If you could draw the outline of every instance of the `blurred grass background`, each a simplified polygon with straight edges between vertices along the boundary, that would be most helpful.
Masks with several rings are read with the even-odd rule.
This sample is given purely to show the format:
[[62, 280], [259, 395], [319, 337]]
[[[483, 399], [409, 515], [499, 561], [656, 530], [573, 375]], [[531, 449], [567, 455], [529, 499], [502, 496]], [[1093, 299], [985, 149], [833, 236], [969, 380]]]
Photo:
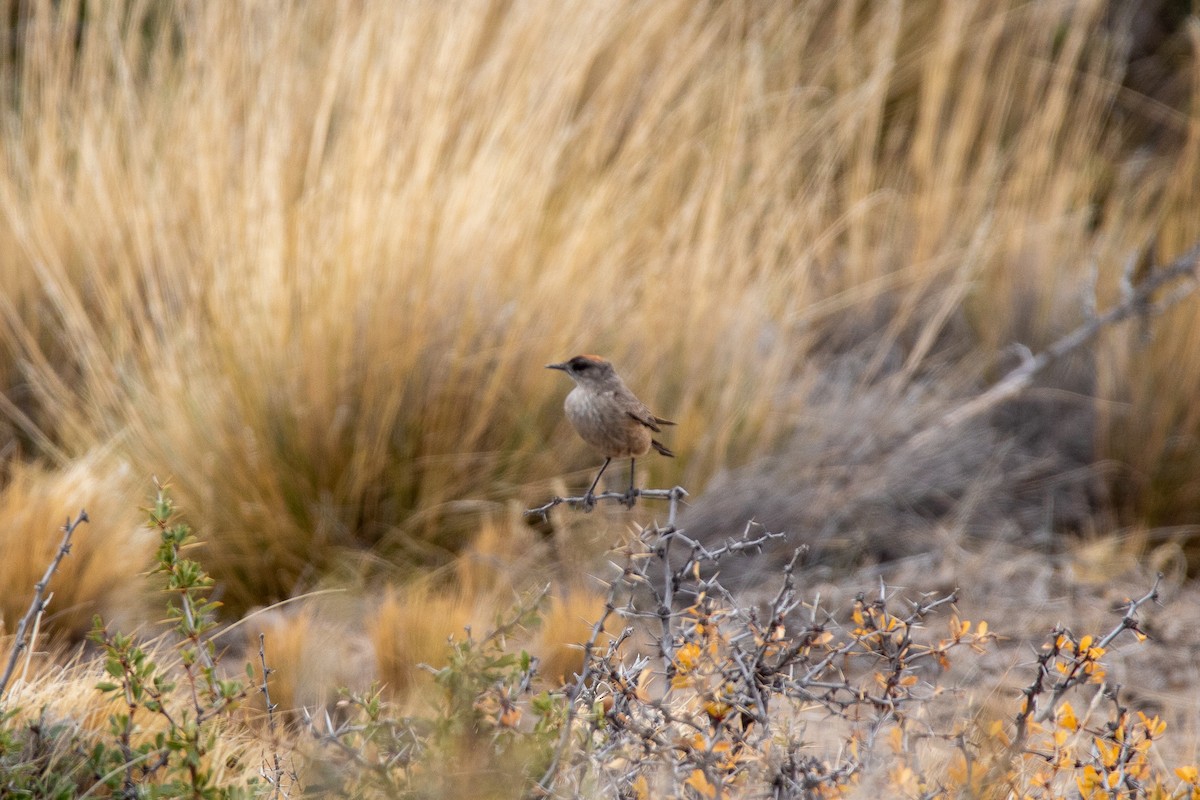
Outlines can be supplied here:
[[[66, 565], [83, 571], [59, 628], [77, 636], [93, 612], [138, 614], [137, 582], [150, 554], [135, 511], [153, 476], [169, 479], [232, 617], [316, 587], [351, 586], [379, 601], [365, 625], [382, 673], [405, 686], [424, 623], [441, 633], [510, 596], [517, 579], [552, 574], [572, 557], [540, 542], [518, 513], [561, 481], [582, 486], [596, 460], [566, 427], [560, 408], [567, 386], [540, 367], [578, 352], [604, 352], [651, 408], [675, 420], [676, 460], [646, 459], [649, 482], [701, 492], [715, 473], [769, 454], [804, 418], [804, 365], [852, 351], [863, 361], [844, 381], [886, 382], [898, 398], [920, 380], [985, 383], [1001, 375], [1004, 350], [1016, 341], [1037, 350], [1117, 298], [1130, 259], [1170, 260], [1200, 238], [1200, 25], [1189, 2], [618, 2], [96, 2], [5, 2], [6, 35], [0, 77], [0, 527], [4, 541], [0, 586], [30, 586], [45, 566], [58, 519], [85, 504], [94, 520]], [[1108, 462], [1120, 526], [1194, 525], [1200, 500], [1200, 324], [1192, 298], [1152, 322], [1152, 339], [1134, 324], [1109, 331], [1086, 355], [1098, 425], [1095, 459]], [[15, 590], [0, 600], [8, 632], [29, 599]], [[580, 596], [563, 595], [563, 607], [588, 607]], [[403, 587], [418, 572], [432, 589]]]

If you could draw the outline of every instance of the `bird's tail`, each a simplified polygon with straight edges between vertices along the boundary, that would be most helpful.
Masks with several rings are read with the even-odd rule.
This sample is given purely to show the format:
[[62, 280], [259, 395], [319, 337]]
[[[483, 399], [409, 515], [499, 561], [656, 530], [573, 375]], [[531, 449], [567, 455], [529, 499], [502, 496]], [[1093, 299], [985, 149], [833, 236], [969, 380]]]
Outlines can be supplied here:
[[675, 455], [673, 452], [661, 443], [652, 439], [651, 444], [654, 450], [663, 455], [669, 457], [674, 457]]

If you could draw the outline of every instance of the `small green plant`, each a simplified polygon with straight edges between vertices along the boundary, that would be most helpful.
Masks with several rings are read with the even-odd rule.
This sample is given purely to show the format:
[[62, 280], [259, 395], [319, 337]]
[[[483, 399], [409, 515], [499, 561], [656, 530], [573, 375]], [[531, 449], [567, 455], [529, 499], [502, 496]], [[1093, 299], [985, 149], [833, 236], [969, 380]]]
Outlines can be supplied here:
[[[189, 527], [179, 520], [166, 488], [159, 486], [148, 520], [161, 534], [154, 573], [166, 577], [167, 606], [177, 663], [164, 663], [131, 635], [109, 630], [98, 616], [89, 638], [102, 648], [105, 672], [111, 677], [96, 686], [101, 692], [121, 701], [124, 708], [109, 715], [108, 739], [97, 742], [90, 752], [90, 767], [98, 781], [122, 797], [185, 797], [213, 799], [249, 796], [245, 791], [218, 785], [208, 758], [220, 734], [222, 721], [249, 693], [246, 682], [221, 678], [218, 672], [218, 655], [208, 635], [217, 624], [216, 612], [220, 604], [210, 599], [213, 581], [198, 563], [182, 556], [182, 551], [195, 540]], [[253, 668], [247, 665], [247, 675], [253, 679]]]
[[79, 733], [72, 725], [51, 719], [44, 713], [37, 718], [20, 725], [13, 722], [17, 709], [0, 714], [0, 797], [23, 797], [56, 800], [70, 800], [79, 796], [82, 770], [77, 768], [82, 761], [84, 748]]
[[362, 694], [344, 693], [338, 723], [328, 711], [319, 720], [309, 713], [305, 721], [321, 750], [316, 759], [331, 768], [323, 771], [324, 790], [340, 796], [419, 797], [469, 796], [511, 796], [514, 790], [527, 785], [549, 764], [565, 714], [565, 702], [546, 691], [534, 695], [537, 661], [527, 651], [511, 652], [508, 640], [518, 632], [538, 625], [546, 589], [521, 602], [485, 635], [478, 638], [468, 627], [463, 638], [448, 641], [445, 667], [430, 669], [435, 687], [428, 710], [414, 715], [399, 715], [379, 688]]

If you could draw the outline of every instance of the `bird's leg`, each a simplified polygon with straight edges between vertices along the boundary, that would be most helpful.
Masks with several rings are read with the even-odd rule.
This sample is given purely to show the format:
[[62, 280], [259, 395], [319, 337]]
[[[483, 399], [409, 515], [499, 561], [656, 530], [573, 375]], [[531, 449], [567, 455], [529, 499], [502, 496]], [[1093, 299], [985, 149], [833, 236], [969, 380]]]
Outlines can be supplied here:
[[611, 457], [606, 457], [605, 461], [592, 484], [584, 496], [584, 509], [590, 511], [595, 503], [595, 498], [593, 493], [601, 478], [611, 461]]
[[630, 482], [629, 489], [623, 501], [627, 507], [631, 508], [635, 505], [638, 494], [635, 484], [635, 470], [636, 458], [631, 458], [630, 467]]

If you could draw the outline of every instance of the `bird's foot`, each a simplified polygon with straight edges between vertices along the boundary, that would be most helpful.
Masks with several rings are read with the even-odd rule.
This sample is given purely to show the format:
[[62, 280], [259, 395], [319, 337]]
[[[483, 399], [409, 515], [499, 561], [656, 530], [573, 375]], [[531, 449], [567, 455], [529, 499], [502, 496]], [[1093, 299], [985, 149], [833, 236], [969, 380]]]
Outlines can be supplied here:
[[588, 492], [584, 497], [581, 505], [583, 510], [586, 512], [591, 512], [595, 506], [596, 500], [595, 496], [592, 492]]
[[625, 494], [621, 501], [627, 508], [633, 508], [636, 503], [637, 499], [640, 494], [639, 490], [631, 487]]

